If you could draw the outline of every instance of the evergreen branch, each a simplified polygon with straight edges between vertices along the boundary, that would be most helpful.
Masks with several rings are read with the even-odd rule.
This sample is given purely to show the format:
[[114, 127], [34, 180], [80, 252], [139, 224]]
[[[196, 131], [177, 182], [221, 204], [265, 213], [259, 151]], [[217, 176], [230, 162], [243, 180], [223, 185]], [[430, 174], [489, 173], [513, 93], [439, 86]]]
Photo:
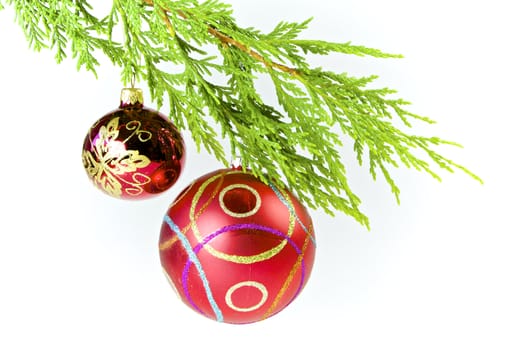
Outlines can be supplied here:
[[31, 47], [37, 51], [48, 48], [56, 51], [55, 57], [58, 64], [68, 56], [66, 52], [69, 46], [72, 58], [77, 59], [77, 69], [84, 68], [96, 74], [96, 67], [99, 63], [94, 54], [96, 50], [100, 50], [110, 57], [114, 63], [120, 63], [116, 58], [122, 52], [118, 43], [103, 39], [97, 36], [106, 24], [100, 21], [90, 13], [91, 7], [85, 0], [65, 1], [52, 0], [35, 2], [7, 0], [7, 4], [14, 6], [17, 21], [21, 25]]
[[[269, 66], [275, 69], [278, 69], [291, 74], [296, 74], [296, 70], [279, 63], [268, 61], [259, 53], [251, 49], [242, 43], [223, 33], [219, 31], [212, 26], [208, 26], [208, 32], [215, 37], [220, 40], [223, 44], [235, 47], [246, 53], [254, 59], [262, 63], [266, 66]], [[166, 17], [168, 13], [166, 9], [161, 7], [162, 11], [164, 14], [165, 22], [167, 26], [169, 31], [174, 34], [173, 27], [170, 20]], [[184, 19], [188, 19], [188, 16], [182, 11], [180, 10], [176, 12], [180, 17]], [[146, 4], [151, 6], [155, 6], [154, 0], [143, 0]]]
[[250, 49], [245, 45], [222, 33], [215, 29], [210, 27], [209, 32], [223, 43], [233, 46], [248, 54], [250, 56], [256, 60], [273, 69], [278, 69], [289, 74], [293, 75], [297, 74], [296, 69], [288, 67], [282, 64], [271, 61], [266, 60], [262, 55], [255, 51]]
[[[171, 118], [180, 129], [189, 129], [198, 148], [203, 148], [227, 166], [228, 160], [220, 139], [228, 139], [231, 155], [242, 157], [243, 165], [264, 181], [273, 181], [289, 187], [307, 206], [324, 209], [328, 213], [343, 212], [368, 227], [368, 219], [359, 208], [361, 201], [349, 184], [346, 166], [341, 159], [340, 152], [347, 139], [352, 140], [356, 162], [362, 166], [367, 162], [373, 180], [382, 175], [399, 203], [400, 192], [391, 171], [400, 166], [422, 171], [439, 180], [438, 168], [450, 172], [461, 171], [481, 182], [480, 178], [463, 166], [440, 155], [435, 149], [440, 146], [458, 144], [435, 137], [418, 136], [407, 132], [413, 122], [434, 123], [432, 119], [407, 111], [408, 101], [392, 97], [396, 92], [389, 88], [372, 89], [367, 86], [378, 77], [355, 77], [310, 66], [306, 55], [326, 55], [334, 53], [382, 58], [397, 58], [401, 56], [362, 46], [318, 40], [306, 40], [299, 37], [311, 22], [311, 18], [299, 23], [281, 22], [267, 34], [253, 28], [241, 28], [235, 23], [230, 6], [215, 0], [114, 0], [109, 14], [100, 20], [93, 16], [86, 0], [52, 0], [35, 2], [7, 0], [7, 4], [14, 6], [17, 18], [32, 48], [36, 50], [47, 48], [54, 50], [57, 62], [61, 62], [69, 55], [77, 60], [77, 66], [96, 73], [97, 61], [95, 54], [99, 50], [122, 69], [122, 81], [126, 84], [138, 79], [146, 81], [152, 98], [159, 106], [168, 103]], [[278, 105], [272, 107], [261, 95], [256, 83], [263, 75], [272, 81]], [[122, 26], [123, 39], [114, 39], [116, 25]], [[213, 54], [208, 53], [210, 47], [216, 47]]]

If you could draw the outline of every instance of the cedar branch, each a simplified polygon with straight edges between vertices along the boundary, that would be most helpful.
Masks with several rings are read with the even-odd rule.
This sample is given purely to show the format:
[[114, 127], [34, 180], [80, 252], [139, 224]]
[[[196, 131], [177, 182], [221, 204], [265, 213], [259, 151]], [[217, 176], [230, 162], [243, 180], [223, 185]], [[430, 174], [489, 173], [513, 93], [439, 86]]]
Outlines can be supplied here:
[[[289, 74], [293, 76], [298, 76], [300, 75], [298, 70], [294, 68], [269, 60], [265, 59], [262, 55], [254, 50], [247, 47], [247, 46], [231, 37], [208, 25], [208, 33], [220, 40], [223, 44], [235, 47], [244, 52], [256, 60], [264, 65], [269, 68], [276, 69]], [[165, 15], [164, 20], [168, 29], [173, 36], [175, 33], [172, 24], [167, 15], [168, 11], [163, 9]], [[186, 20], [189, 17], [182, 11], [177, 11], [178, 16]], [[145, 4], [149, 6], [154, 6], [154, 0], [144, 0]]]

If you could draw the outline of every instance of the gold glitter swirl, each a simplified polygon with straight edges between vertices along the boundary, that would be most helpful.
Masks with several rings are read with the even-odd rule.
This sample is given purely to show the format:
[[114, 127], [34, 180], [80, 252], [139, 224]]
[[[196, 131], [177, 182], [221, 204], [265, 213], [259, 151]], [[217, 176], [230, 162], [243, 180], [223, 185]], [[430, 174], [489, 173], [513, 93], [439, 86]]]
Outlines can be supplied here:
[[152, 136], [153, 136], [151, 132], [144, 130], [140, 129], [142, 124], [140, 121], [136, 120], [131, 120], [133, 121], [129, 121], [126, 125], [126, 129], [130, 131], [133, 131], [124, 142], [125, 143], [135, 135], [136, 135], [138, 139], [142, 142], [146, 142], [150, 140], [151, 140]]
[[151, 178], [141, 173], [136, 172], [138, 173], [134, 173], [132, 177], [133, 181], [132, 182], [121, 179], [121, 180], [130, 186], [128, 189], [127, 187], [125, 191], [128, 195], [132, 196], [136, 196], [140, 195], [143, 191], [142, 185], [143, 186], [147, 184], [147, 183], [151, 182]]
[[[207, 200], [201, 207], [197, 213], [194, 214], [196, 221], [208, 207], [213, 200], [216, 196], [224, 180], [224, 177], [221, 177], [210, 196]], [[159, 244], [160, 251], [168, 249], [174, 245], [178, 240], [177, 234], [173, 234], [173, 237]], [[170, 205], [170, 209], [186, 197], [187, 193], [189, 193], [191, 188], [196, 184], [192, 183], [184, 193], [175, 201]], [[191, 221], [190, 223], [183, 228], [181, 228], [181, 232], [185, 235], [192, 225]]]
[[[271, 316], [271, 315], [276, 309], [278, 304], [281, 300], [285, 293], [288, 289], [291, 283], [303, 261], [305, 252], [310, 241], [309, 237], [307, 236], [304, 243], [302, 247], [301, 253], [298, 257], [281, 288], [278, 293], [269, 309], [265, 313], [262, 318], [263, 320]], [[311, 232], [313, 231], [313, 227], [310, 227], [309, 230]]]
[[[273, 257], [282, 251], [287, 244], [287, 240], [283, 239], [280, 244], [275, 247], [256, 255], [244, 256], [224, 253], [215, 249], [209, 245], [205, 245], [204, 249], [214, 256], [222, 260], [228, 261], [240, 264], [250, 264], [267, 260]], [[226, 173], [222, 173], [212, 177], [202, 184], [193, 198], [189, 216], [192, 230], [199, 243], [203, 243], [203, 238], [198, 227], [195, 215], [195, 212], [198, 202], [208, 185], [217, 179], [226, 175], [240, 173], [244, 173], [241, 171], [231, 171]], [[290, 211], [289, 224], [289, 228], [287, 234], [288, 238], [292, 236], [295, 226], [295, 219], [292, 213]]]
[[186, 196], [191, 190], [194, 187], [195, 183], [196, 182], [192, 182], [184, 191], [180, 193], [177, 197], [170, 205], [168, 209], [169, 210], [173, 207], [175, 206], [184, 199], [185, 199]]
[[[122, 194], [122, 183], [129, 184], [132, 188], [126, 189], [126, 193], [133, 196], [140, 195], [143, 191], [141, 186], [151, 181], [148, 176], [136, 171], [139, 169], [147, 167], [151, 162], [149, 158], [140, 154], [135, 150], [126, 150], [125, 143], [127, 139], [123, 142], [117, 140], [119, 133], [119, 118], [115, 117], [109, 121], [107, 125], [100, 127], [96, 141], [92, 144], [93, 152], [84, 150], [82, 154], [83, 164], [88, 174], [96, 184], [109, 194], [119, 198]], [[125, 181], [122, 176], [132, 173], [132, 181]], [[140, 131], [140, 122], [139, 125], [132, 135]]]
[[162, 251], [170, 248], [179, 240], [176, 234], [174, 234], [173, 237], [164, 241], [159, 243], [159, 250]]

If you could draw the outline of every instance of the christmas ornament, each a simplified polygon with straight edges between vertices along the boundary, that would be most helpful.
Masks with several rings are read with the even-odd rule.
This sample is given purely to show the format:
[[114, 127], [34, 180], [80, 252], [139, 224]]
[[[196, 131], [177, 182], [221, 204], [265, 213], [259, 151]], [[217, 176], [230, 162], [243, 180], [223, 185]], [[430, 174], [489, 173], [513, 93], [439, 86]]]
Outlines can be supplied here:
[[90, 129], [84, 140], [82, 156], [84, 166], [88, 175], [97, 187], [109, 195], [124, 199], [145, 199], [163, 192], [170, 188], [180, 176], [185, 160], [185, 146], [182, 136], [172, 122], [166, 117], [158, 112], [143, 106], [143, 97], [142, 90], [134, 88], [122, 89], [120, 107], [99, 119]]
[[184, 303], [203, 315], [221, 322], [240, 324], [259, 321], [278, 313], [293, 301], [304, 287], [309, 278], [314, 261], [315, 241], [312, 221], [306, 209], [293, 194], [272, 184], [265, 184], [251, 174], [233, 168], [215, 171], [196, 180], [181, 193], [170, 206], [162, 222], [159, 244], [161, 262], [168, 278]]

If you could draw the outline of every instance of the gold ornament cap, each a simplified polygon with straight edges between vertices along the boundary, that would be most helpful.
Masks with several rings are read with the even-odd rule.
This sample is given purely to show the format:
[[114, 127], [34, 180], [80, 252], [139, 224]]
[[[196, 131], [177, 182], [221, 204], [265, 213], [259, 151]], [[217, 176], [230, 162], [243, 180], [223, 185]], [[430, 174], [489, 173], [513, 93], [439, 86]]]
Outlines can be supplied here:
[[142, 106], [144, 101], [143, 97], [143, 93], [142, 89], [138, 88], [123, 88], [121, 91], [120, 103], [120, 107], [126, 107], [135, 105], [139, 105]]

